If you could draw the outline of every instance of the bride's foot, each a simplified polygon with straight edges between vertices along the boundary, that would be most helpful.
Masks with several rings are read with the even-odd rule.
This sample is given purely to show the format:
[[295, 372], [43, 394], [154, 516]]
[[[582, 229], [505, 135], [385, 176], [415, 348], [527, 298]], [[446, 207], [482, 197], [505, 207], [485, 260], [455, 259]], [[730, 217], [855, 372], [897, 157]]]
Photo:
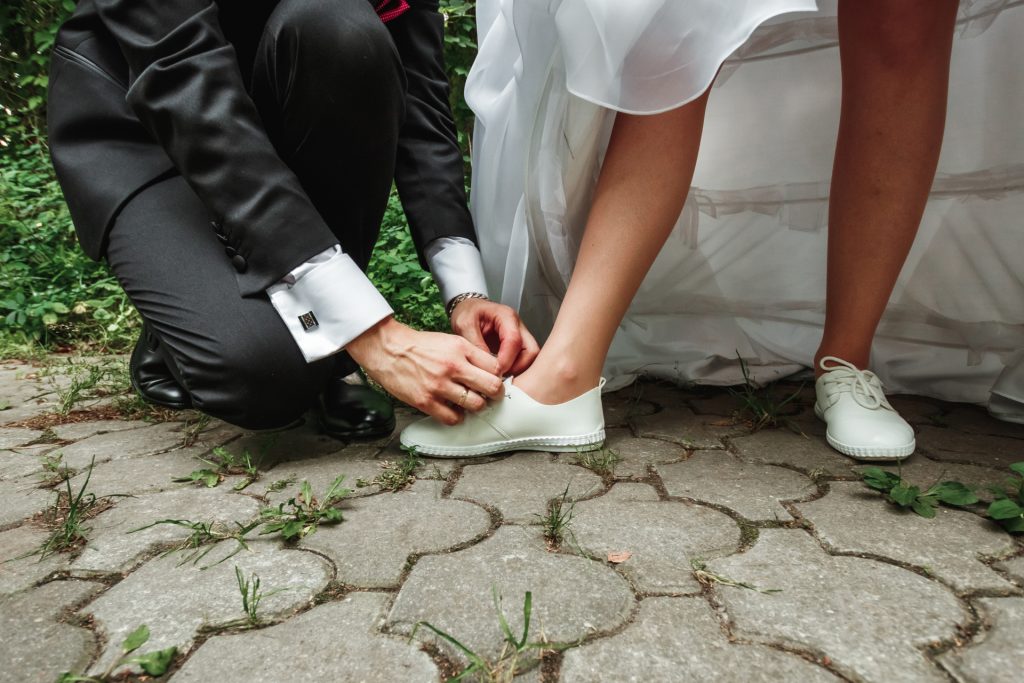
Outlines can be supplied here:
[[[558, 405], [574, 399], [592, 389], [601, 381], [600, 370], [590, 373], [582, 371], [572, 359], [571, 354], [555, 353], [545, 347], [538, 359], [522, 374], [514, 378], [514, 385], [538, 403], [549, 405]], [[553, 357], [558, 360], [552, 361], [546, 360]]]
[[906, 458], [913, 453], [915, 446], [914, 430], [892, 407], [887, 400], [877, 376], [841, 359], [825, 355], [818, 363], [821, 373], [815, 384], [816, 395], [815, 414], [827, 423], [826, 437], [829, 445], [841, 453], [857, 459], [870, 460], [893, 460]]
[[555, 404], [545, 404], [534, 399], [510, 379], [504, 381], [504, 394], [478, 413], [468, 413], [462, 423], [449, 427], [429, 418], [415, 422], [402, 431], [400, 441], [403, 446], [416, 449], [418, 454], [442, 457], [471, 457], [518, 450], [559, 451], [595, 450], [602, 446], [605, 436], [601, 394], [602, 380], [598, 385], [566, 401]]

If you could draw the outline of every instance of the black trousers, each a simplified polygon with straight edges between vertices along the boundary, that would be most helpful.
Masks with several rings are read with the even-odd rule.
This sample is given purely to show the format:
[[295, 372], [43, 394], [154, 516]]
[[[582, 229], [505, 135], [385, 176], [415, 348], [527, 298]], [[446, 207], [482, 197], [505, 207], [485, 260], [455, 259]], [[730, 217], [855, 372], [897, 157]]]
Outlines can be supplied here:
[[[313, 204], [336, 235], [343, 249], [365, 270], [379, 230], [393, 178], [397, 141], [405, 105], [404, 75], [391, 36], [366, 0], [292, 0], [276, 5], [261, 26], [248, 14], [245, 24], [232, 24], [230, 16], [222, 17], [226, 35], [237, 44], [240, 66], [268, 133], [281, 158], [295, 172]], [[175, 175], [144, 188], [124, 206], [111, 229], [106, 255], [108, 263], [140, 314], [158, 336], [170, 368], [201, 411], [245, 428], [270, 428], [288, 424], [308, 409], [331, 375], [353, 369], [346, 357], [307, 364], [267, 296], [241, 297], [236, 282], [236, 273], [211, 227], [211, 215], [183, 178]]]

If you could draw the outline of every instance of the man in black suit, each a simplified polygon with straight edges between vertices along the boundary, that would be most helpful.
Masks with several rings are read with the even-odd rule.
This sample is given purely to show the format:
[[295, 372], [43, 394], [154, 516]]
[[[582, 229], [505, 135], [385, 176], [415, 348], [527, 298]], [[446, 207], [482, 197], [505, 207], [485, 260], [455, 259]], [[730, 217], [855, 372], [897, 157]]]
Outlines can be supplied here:
[[[149, 400], [173, 407], [193, 407], [247, 428], [272, 428], [291, 423], [319, 397], [326, 431], [342, 437], [388, 433], [395, 423], [389, 403], [352, 377], [357, 364], [397, 397], [450, 424], [501, 390], [500, 376], [526, 368], [538, 349], [512, 309], [487, 300], [473, 226], [466, 207], [462, 163], [451, 116], [443, 59], [443, 23], [436, 0], [82, 0], [57, 37], [50, 82], [49, 131], [53, 160], [83, 248], [92, 258], [105, 258], [146, 323], [131, 360], [133, 384]], [[418, 251], [440, 285], [457, 336], [415, 331], [396, 322], [388, 305], [364, 276], [393, 180], [397, 184]], [[492, 357], [484, 338], [497, 339]]]

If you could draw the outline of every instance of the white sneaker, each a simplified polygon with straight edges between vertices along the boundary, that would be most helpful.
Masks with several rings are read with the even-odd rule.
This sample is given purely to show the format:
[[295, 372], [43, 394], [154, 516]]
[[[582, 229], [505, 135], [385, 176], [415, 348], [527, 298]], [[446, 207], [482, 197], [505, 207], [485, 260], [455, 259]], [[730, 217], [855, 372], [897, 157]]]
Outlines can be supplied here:
[[902, 459], [911, 455], [915, 448], [915, 435], [913, 429], [892, 407], [886, 399], [881, 383], [874, 373], [864, 370], [836, 357], [828, 356], [821, 359], [820, 366], [825, 372], [815, 382], [816, 393], [815, 414], [827, 424], [826, 436], [829, 445], [841, 453], [861, 460], [887, 460]]
[[460, 425], [447, 426], [428, 418], [412, 423], [401, 432], [400, 441], [403, 446], [416, 449], [418, 454], [445, 457], [470, 457], [519, 450], [559, 451], [596, 450], [603, 445], [605, 434], [601, 395], [602, 379], [599, 386], [570, 401], [555, 405], [540, 404], [513, 384], [511, 377], [504, 382], [503, 396], [490, 402], [488, 406], [478, 413], [468, 413]]

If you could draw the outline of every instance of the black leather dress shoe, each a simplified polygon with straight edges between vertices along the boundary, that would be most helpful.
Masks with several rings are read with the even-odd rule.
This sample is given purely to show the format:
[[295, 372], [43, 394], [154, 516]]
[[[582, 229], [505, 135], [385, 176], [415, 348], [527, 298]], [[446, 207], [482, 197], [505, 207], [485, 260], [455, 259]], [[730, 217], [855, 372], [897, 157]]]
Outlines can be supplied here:
[[159, 352], [159, 340], [144, 323], [143, 329], [130, 357], [129, 373], [132, 386], [146, 402], [168, 408], [181, 410], [193, 407], [187, 392], [176, 380]]
[[339, 439], [375, 438], [389, 435], [395, 429], [395, 416], [393, 406], [389, 398], [369, 385], [361, 375], [332, 378], [320, 399], [319, 410], [320, 423], [325, 433]]

